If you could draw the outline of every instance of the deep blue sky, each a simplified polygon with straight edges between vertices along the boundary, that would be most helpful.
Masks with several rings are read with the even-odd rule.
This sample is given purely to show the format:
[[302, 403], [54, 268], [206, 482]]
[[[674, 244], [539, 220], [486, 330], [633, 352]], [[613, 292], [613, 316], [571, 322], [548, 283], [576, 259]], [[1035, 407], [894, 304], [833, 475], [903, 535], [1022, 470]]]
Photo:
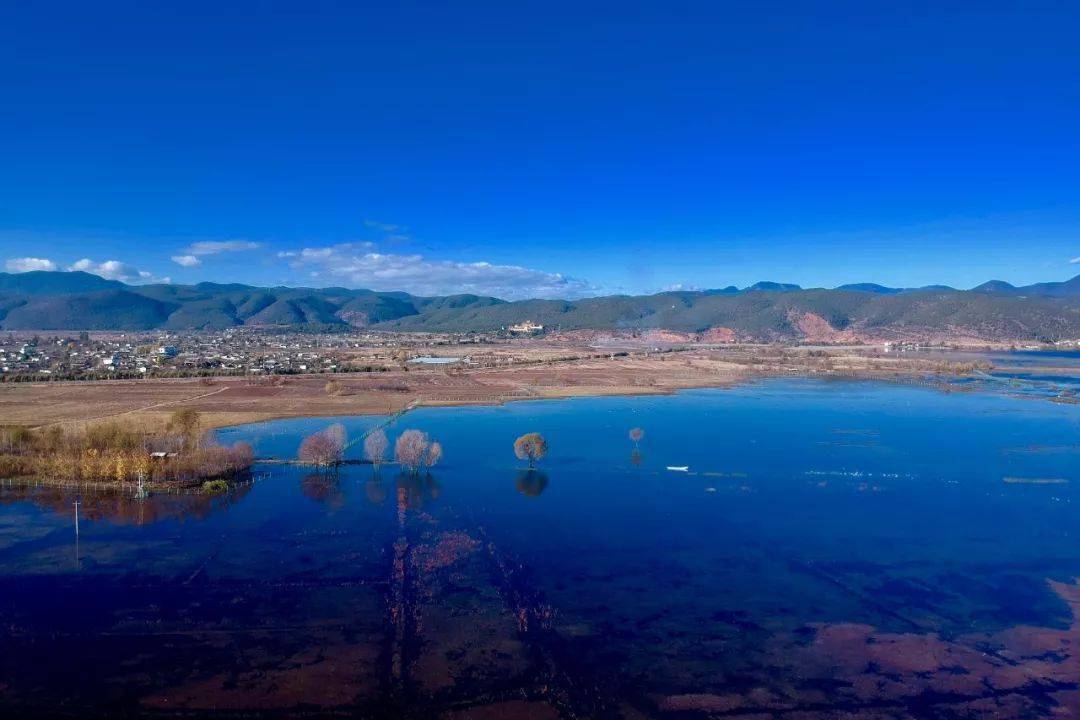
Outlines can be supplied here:
[[1075, 3], [518, 2], [342, 3], [140, 2], [5, 3], [0, 13], [0, 256], [11, 268], [80, 266], [113, 276], [319, 285], [336, 284], [429, 292], [468, 289], [512, 296], [654, 291], [673, 285], [715, 287], [772, 279], [820, 287], [861, 280], [908, 286], [942, 282], [966, 288], [993, 277], [1021, 284], [1080, 274], [1080, 6]]

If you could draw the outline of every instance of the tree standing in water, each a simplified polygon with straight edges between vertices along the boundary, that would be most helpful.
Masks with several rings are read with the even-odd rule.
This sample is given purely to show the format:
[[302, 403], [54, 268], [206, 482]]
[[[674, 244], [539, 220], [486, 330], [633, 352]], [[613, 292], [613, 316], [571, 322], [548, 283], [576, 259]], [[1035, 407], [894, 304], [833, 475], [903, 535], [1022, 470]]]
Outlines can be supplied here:
[[514, 451], [517, 458], [528, 461], [530, 468], [535, 467], [537, 461], [546, 456], [548, 449], [547, 441], [541, 434], [534, 432], [520, 436], [514, 443]]
[[364, 441], [364, 451], [366, 459], [370, 461], [373, 465], [377, 467], [382, 464], [385, 460], [389, 444], [386, 434], [380, 427], [367, 435]]
[[438, 463], [442, 458], [443, 452], [441, 444], [437, 441], [432, 441], [426, 450], [423, 461], [425, 466], [429, 469]]
[[320, 468], [327, 468], [337, 465], [342, 461], [346, 442], [346, 435], [344, 427], [339, 424], [335, 424], [304, 439], [299, 449], [299, 458], [301, 462]]
[[643, 429], [639, 427], [634, 427], [629, 432], [629, 436], [630, 440], [634, 443], [635, 450], [637, 450], [640, 442], [643, 438], [645, 434]]
[[405, 431], [398, 438], [395, 444], [395, 460], [415, 475], [424, 463], [429, 450], [430, 442], [427, 434], [418, 430], [410, 429]]

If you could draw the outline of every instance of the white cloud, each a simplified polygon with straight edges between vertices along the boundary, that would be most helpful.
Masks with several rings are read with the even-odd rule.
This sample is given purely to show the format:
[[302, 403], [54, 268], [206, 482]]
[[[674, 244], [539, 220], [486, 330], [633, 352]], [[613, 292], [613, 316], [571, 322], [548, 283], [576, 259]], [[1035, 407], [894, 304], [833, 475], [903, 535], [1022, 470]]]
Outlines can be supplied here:
[[214, 255], [226, 252], [240, 251], [257, 249], [260, 245], [259, 243], [245, 240], [230, 240], [228, 241], [201, 241], [192, 243], [185, 251], [188, 255], [199, 256]]
[[57, 267], [56, 263], [51, 260], [43, 258], [27, 257], [20, 258], [10, 258], [5, 263], [5, 267], [8, 272], [15, 273], [21, 273], [33, 271], [55, 271]]
[[1080, 264], [1080, 256], [1073, 258], [1069, 261], [1071, 265], [1072, 264]]
[[570, 298], [595, 294], [595, 288], [586, 282], [559, 274], [512, 265], [497, 265], [485, 262], [470, 263], [427, 259], [420, 255], [385, 254], [371, 251], [372, 243], [352, 243], [319, 248], [306, 248], [292, 253], [279, 253], [279, 257], [291, 258], [293, 267], [308, 269], [311, 276], [358, 287], [383, 291], [400, 290], [422, 295], [441, 295], [463, 293], [490, 295], [506, 299], [547, 298]]
[[77, 261], [68, 267], [68, 271], [82, 271], [97, 275], [103, 278], [128, 283], [170, 282], [170, 278], [157, 279], [149, 272], [140, 270], [126, 263], [116, 260], [109, 260], [98, 263], [88, 258], [84, 258]]
[[184, 267], [194, 267], [200, 265], [201, 262], [197, 256], [189, 254], [187, 255], [175, 255], [170, 258], [175, 263]]

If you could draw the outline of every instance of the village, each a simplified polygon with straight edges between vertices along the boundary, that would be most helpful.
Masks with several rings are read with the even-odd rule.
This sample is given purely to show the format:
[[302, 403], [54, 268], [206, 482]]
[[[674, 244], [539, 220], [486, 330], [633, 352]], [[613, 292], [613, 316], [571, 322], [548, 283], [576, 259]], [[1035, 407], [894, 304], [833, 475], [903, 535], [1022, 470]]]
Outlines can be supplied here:
[[[164, 332], [125, 333], [105, 332], [61, 334], [7, 332], [0, 335], [0, 382], [235, 376], [283, 375], [400, 370], [416, 364], [498, 364], [490, 349], [508, 345], [513, 339], [534, 336], [543, 326], [527, 324], [497, 333], [479, 334], [364, 332], [338, 333], [311, 333], [247, 328], [214, 332]], [[478, 353], [470, 353], [470, 348], [484, 348]]]

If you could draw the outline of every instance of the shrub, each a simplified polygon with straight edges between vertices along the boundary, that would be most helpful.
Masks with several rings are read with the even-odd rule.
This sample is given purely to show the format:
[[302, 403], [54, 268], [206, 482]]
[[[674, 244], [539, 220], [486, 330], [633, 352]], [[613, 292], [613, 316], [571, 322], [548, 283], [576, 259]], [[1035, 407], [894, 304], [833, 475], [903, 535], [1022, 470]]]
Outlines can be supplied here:
[[203, 494], [221, 494], [227, 492], [229, 488], [228, 484], [225, 480], [219, 479], [203, 482], [202, 489]]

